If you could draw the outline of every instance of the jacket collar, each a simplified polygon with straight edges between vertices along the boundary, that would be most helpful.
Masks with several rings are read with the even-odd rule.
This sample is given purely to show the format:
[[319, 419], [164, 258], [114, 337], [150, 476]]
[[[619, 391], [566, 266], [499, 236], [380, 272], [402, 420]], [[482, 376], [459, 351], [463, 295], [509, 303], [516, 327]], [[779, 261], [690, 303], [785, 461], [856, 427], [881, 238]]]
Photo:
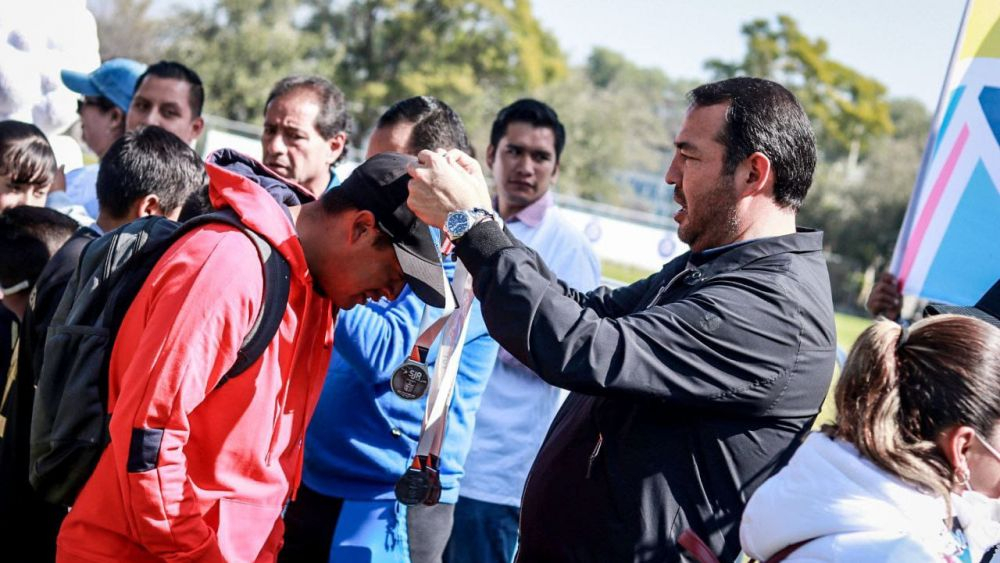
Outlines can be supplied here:
[[[701, 277], [708, 278], [724, 273], [740, 269], [750, 263], [765, 257], [786, 253], [805, 253], [822, 251], [822, 245], [823, 235], [822, 231], [799, 227], [795, 233], [773, 237], [757, 239], [740, 244], [728, 245], [732, 247], [697, 267], [692, 266], [693, 270], [700, 272]], [[685, 257], [685, 262], [689, 262], [693, 253], [689, 252]], [[712, 253], [714, 248], [704, 252]]]
[[214, 207], [220, 209], [228, 207], [233, 209], [244, 224], [268, 240], [289, 262], [293, 276], [310, 286], [308, 267], [296, 231], [286, 207], [274, 199], [272, 194], [249, 177], [244, 176], [237, 172], [208, 162], [205, 167], [209, 180], [209, 196]]
[[[293, 206], [311, 202], [317, 199], [309, 190], [291, 180], [282, 177], [259, 161], [232, 149], [219, 149], [210, 154], [205, 163], [212, 164], [248, 179], [255, 184], [263, 188], [277, 201], [286, 206]], [[331, 167], [332, 179], [339, 181]]]

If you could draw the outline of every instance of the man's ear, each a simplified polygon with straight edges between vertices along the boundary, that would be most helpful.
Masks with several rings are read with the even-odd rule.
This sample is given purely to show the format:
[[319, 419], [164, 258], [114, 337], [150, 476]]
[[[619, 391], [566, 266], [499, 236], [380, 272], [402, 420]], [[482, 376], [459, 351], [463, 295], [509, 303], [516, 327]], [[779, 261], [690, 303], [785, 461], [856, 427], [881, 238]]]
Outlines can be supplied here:
[[352, 225], [350, 231], [350, 243], [354, 244], [367, 241], [368, 245], [374, 244], [375, 237], [377, 237], [378, 228], [376, 219], [371, 211], [365, 210], [357, 210], [352, 220]]
[[125, 120], [126, 116], [124, 111], [116, 106], [111, 109], [111, 122], [114, 127], [120, 127], [124, 129]]
[[158, 197], [154, 194], [147, 194], [132, 203], [131, 210], [130, 220], [152, 215], [164, 215], [163, 210]]
[[332, 166], [342, 154], [347, 142], [347, 134], [344, 132], [338, 132], [332, 137], [326, 140], [330, 153], [330, 159], [328, 164]]
[[494, 163], [496, 148], [491, 144], [487, 146], [486, 155], [486, 161], [488, 168], [492, 169]]
[[204, 121], [203, 117], [199, 116], [192, 121], [191, 129], [192, 133], [192, 142], [196, 141], [200, 136], [204, 128]]
[[739, 191], [741, 196], [754, 196], [765, 192], [772, 195], [774, 182], [773, 171], [770, 159], [761, 152], [755, 152], [750, 155], [737, 167], [736, 176]]

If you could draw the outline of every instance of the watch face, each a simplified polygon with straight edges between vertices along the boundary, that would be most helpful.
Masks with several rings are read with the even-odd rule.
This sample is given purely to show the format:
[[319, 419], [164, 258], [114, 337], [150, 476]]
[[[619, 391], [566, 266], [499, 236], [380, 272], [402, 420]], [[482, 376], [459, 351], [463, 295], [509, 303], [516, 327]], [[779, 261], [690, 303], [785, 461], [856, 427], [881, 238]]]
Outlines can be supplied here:
[[452, 212], [446, 217], [445, 231], [451, 235], [455, 235], [459, 236], [465, 233], [469, 229], [470, 223], [470, 219], [467, 213], [463, 212]]

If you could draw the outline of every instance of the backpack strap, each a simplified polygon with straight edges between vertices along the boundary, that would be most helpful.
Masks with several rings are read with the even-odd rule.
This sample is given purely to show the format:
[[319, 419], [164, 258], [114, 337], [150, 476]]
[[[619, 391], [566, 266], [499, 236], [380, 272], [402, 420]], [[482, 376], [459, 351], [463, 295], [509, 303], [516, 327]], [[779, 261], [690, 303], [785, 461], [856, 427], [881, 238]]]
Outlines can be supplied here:
[[819, 537], [816, 538], [812, 538], [788, 545], [774, 554], [769, 558], [763, 561], [750, 558], [749, 563], [780, 563], [801, 547]]
[[263, 302], [257, 317], [243, 341], [234, 363], [216, 385], [216, 389], [247, 369], [257, 361], [268, 347], [278, 331], [287, 306], [290, 289], [290, 265], [277, 249], [266, 239], [244, 224], [234, 211], [229, 208], [192, 218], [183, 224], [174, 235], [172, 243], [193, 229], [207, 224], [218, 223], [230, 225], [239, 229], [254, 243], [263, 266], [264, 284]]
[[799, 548], [813, 540], [810, 539], [791, 544], [787, 546], [770, 557], [763, 563], [778, 563], [784, 560]]
[[677, 540], [677, 543], [691, 554], [698, 563], [720, 563], [715, 554], [701, 538], [691, 529], [687, 527], [680, 535]]
[[[698, 563], [719, 563], [719, 560], [715, 554], [701, 538], [692, 530], [692, 529], [688, 528], [682, 532], [677, 541], [677, 543], [691, 554]], [[754, 559], [749, 560], [750, 563], [779, 563], [783, 561], [795, 551], [799, 548], [816, 538], [806, 540], [791, 544], [780, 550], [765, 561], [761, 561]]]

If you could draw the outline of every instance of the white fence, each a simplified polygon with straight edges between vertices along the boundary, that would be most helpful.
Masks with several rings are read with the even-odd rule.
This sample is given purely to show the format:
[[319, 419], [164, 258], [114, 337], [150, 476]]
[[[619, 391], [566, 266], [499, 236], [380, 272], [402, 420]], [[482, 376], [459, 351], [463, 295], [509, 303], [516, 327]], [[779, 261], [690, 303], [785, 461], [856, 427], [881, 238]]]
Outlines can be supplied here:
[[663, 217], [604, 205], [558, 194], [557, 201], [564, 216], [582, 231], [587, 236], [599, 258], [651, 271], [658, 271], [664, 263], [688, 250], [688, 246], [677, 239], [675, 226], [667, 222]]

